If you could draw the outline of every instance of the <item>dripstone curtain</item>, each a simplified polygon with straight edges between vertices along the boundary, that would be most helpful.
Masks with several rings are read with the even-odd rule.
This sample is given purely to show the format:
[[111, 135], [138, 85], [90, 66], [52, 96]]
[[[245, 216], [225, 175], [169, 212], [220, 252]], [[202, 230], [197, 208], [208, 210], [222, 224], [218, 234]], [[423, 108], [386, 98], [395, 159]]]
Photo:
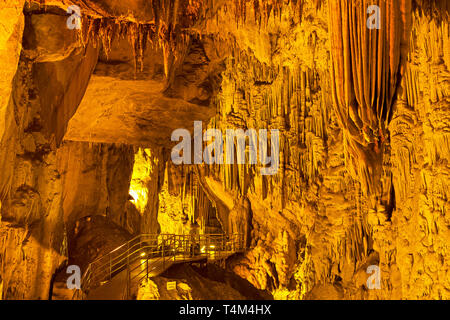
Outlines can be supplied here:
[[[411, 0], [329, 0], [329, 22], [331, 45], [331, 64], [330, 68], [335, 112], [344, 131], [347, 152], [352, 173], [361, 183], [363, 191], [367, 193], [377, 193], [381, 170], [383, 145], [388, 137], [387, 128], [401, 73], [402, 58], [406, 53], [409, 35], [411, 8]], [[378, 22], [379, 28], [374, 27], [374, 22]], [[379, 8], [379, 16], [377, 11], [369, 8]]]

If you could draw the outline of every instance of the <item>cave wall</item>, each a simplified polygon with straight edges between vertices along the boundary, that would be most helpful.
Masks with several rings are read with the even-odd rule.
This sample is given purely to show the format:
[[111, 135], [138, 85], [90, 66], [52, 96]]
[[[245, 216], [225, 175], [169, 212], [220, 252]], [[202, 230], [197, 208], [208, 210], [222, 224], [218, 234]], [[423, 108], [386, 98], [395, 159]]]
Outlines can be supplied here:
[[87, 216], [102, 215], [122, 226], [126, 226], [127, 222], [124, 214], [129, 195], [129, 188], [134, 162], [134, 148], [130, 146], [113, 145], [66, 141], [58, 150], [58, 169], [61, 176], [63, 192], [63, 204], [64, 220], [70, 230], [75, 222]]
[[[379, 48], [380, 52], [399, 49], [390, 67], [399, 79], [390, 79], [391, 88], [384, 91], [397, 99], [386, 97], [392, 116], [385, 111], [380, 114], [384, 118], [380, 132], [386, 132], [388, 138], [361, 131], [361, 136], [369, 142], [361, 151], [352, 151], [350, 139], [356, 139], [338, 116], [330, 74], [332, 60], [331, 49], [340, 51], [329, 42], [334, 11], [332, 5], [348, 5], [346, 1], [317, 2], [303, 2], [301, 17], [287, 4], [280, 15], [276, 14], [260, 25], [251, 5], [247, 5], [246, 19], [229, 23], [233, 10], [219, 11], [217, 19], [207, 21], [205, 31], [227, 34], [235, 46], [226, 62], [221, 89], [216, 102], [218, 112], [208, 127], [221, 129], [234, 128], [276, 128], [281, 130], [281, 170], [277, 176], [260, 177], [258, 166], [210, 166], [205, 174], [209, 180], [224, 187], [209, 188], [211, 201], [230, 203], [230, 198], [247, 198], [251, 201], [252, 221], [252, 250], [229, 264], [231, 268], [258, 288], [271, 291], [276, 298], [416, 299], [421, 298], [436, 299], [448, 297], [448, 253], [445, 244], [448, 240], [448, 137], [445, 131], [448, 126], [448, 8], [445, 1], [402, 3], [392, 13], [392, 19], [401, 19], [402, 23], [391, 35], [391, 48]], [[379, 265], [381, 270], [382, 290], [367, 290], [368, 265]], [[364, 77], [366, 71], [355, 68], [348, 73], [359, 73]], [[348, 78], [341, 78], [342, 83], [350, 85]], [[344, 59], [354, 59], [344, 51]]]
[[[219, 114], [212, 125], [221, 128], [282, 128], [280, 175], [269, 178], [258, 176], [259, 169], [248, 167], [233, 173], [224, 166], [212, 170], [215, 177], [229, 188], [238, 190], [251, 201], [254, 249], [231, 264], [234, 270], [259, 288], [268, 289], [278, 298], [380, 298], [387, 299], [448, 298], [448, 253], [445, 244], [448, 240], [448, 137], [445, 132], [449, 112], [448, 91], [448, 6], [444, 1], [431, 4], [415, 1], [410, 22], [411, 35], [401, 45], [404, 72], [397, 93], [397, 98], [389, 128], [391, 142], [386, 145], [381, 163], [375, 164], [387, 181], [380, 180], [384, 188], [392, 182], [391, 196], [395, 206], [388, 215], [383, 194], [379, 194], [375, 206], [372, 198], [376, 192], [364, 192], [365, 176], [352, 173], [345, 128], [336, 116], [328, 70], [331, 62], [327, 32], [337, 24], [327, 24], [327, 19], [335, 14], [325, 2], [318, 6], [305, 3], [302, 13], [303, 21], [297, 26], [287, 22], [298, 19], [288, 8], [266, 28], [279, 32], [269, 33], [273, 38], [270, 47], [272, 67], [263, 65], [266, 50], [249, 39], [238, 41], [240, 48], [229, 61], [219, 97]], [[377, 264], [381, 267], [382, 290], [367, 290], [367, 265]], [[252, 34], [252, 18], [247, 18], [242, 33]], [[329, 5], [339, 3], [344, 6], [346, 1], [330, 1]], [[237, 176], [238, 183], [227, 184]], [[442, 35], [427, 38], [428, 34]]]
[[4, 31], [1, 33], [0, 44], [0, 54], [4, 64], [1, 70], [1, 92], [0, 97], [1, 101], [0, 108], [1, 112], [0, 117], [0, 123], [1, 133], [0, 138], [2, 138], [6, 127], [7, 108], [9, 103], [12, 89], [11, 83], [16, 71], [21, 49], [21, 42], [24, 25], [24, 17], [22, 11], [24, 1], [4, 1], [1, 3], [2, 27]]
[[[279, 299], [417, 299], [448, 299], [450, 290], [448, 193], [449, 121], [449, 4], [445, 1], [402, 0], [385, 9], [391, 20], [382, 22], [384, 27], [395, 26], [385, 47], [374, 37], [368, 49], [379, 49], [382, 63], [367, 54], [353, 54], [342, 32], [364, 30], [364, 18], [346, 26], [352, 1], [336, 0], [250, 2], [241, 0], [227, 3], [209, 0], [210, 10], [201, 2], [180, 1], [181, 9], [168, 6], [160, 20], [194, 30], [188, 42], [172, 35], [150, 50], [157, 58], [148, 72], [143, 50], [127, 54], [119, 64], [104, 55], [111, 25], [91, 27], [98, 40], [76, 38], [64, 26], [66, 18], [61, 1], [48, 1], [51, 11], [35, 5], [22, 10], [23, 1], [0, 3], [4, 31], [0, 35], [0, 56], [4, 62], [0, 86], [0, 218], [0, 286], [4, 298], [47, 299], [52, 274], [68, 257], [68, 244], [73, 223], [90, 215], [100, 215], [127, 230], [129, 234], [181, 230], [185, 225], [180, 210], [201, 223], [206, 209], [213, 203], [223, 231], [229, 231], [229, 219], [248, 202], [251, 250], [228, 261], [228, 269]], [[161, 119], [171, 119], [168, 107], [174, 100], [182, 111], [173, 126], [191, 128], [193, 118], [210, 119], [209, 128], [280, 129], [280, 172], [273, 176], [260, 176], [260, 165], [170, 167], [167, 155], [171, 147], [163, 138], [172, 130], [164, 122], [145, 119], [161, 112]], [[122, 101], [121, 108], [94, 110], [88, 100], [96, 98], [96, 90], [115, 90], [112, 101], [121, 95], [119, 82], [141, 94], [151, 90], [162, 104], [147, 108], [141, 98]], [[98, 5], [84, 0], [82, 9], [96, 17], [117, 16], [146, 24], [155, 22], [154, 8], [137, 13], [112, 0], [103, 0]], [[367, 290], [368, 265], [381, 266], [381, 290]], [[106, 131], [91, 137], [97, 115], [120, 122], [123, 131], [115, 131], [117, 122], [109, 124]], [[382, 89], [389, 112], [373, 109], [374, 89]], [[137, 120], [122, 110], [131, 104], [144, 115]], [[135, 46], [142, 30], [130, 28]], [[118, 78], [109, 77], [119, 68], [126, 69]], [[362, 62], [378, 66], [368, 71], [361, 67]], [[100, 143], [123, 142], [137, 147]], [[370, 86], [371, 80], [383, 83], [382, 87]], [[182, 20], [177, 13], [184, 10], [189, 13]], [[368, 84], [363, 94], [358, 80]], [[130, 122], [140, 121], [141, 126], [129, 127]], [[146, 71], [140, 75], [133, 67]], [[179, 39], [181, 46], [172, 47]]]
[[[56, 166], [56, 156], [55, 149], [51, 150], [51, 142], [42, 128], [39, 114], [41, 107], [36, 88], [36, 81], [32, 72], [34, 63], [21, 55], [14, 79], [10, 84], [11, 90], [8, 100], [4, 131], [0, 145], [2, 155], [1, 204], [1, 241], [3, 249], [1, 255], [3, 290], [3, 298], [30, 299], [44, 299], [48, 297], [49, 285], [53, 271], [62, 261], [62, 257], [65, 253], [64, 238], [64, 227], [62, 223], [61, 196], [61, 185]], [[22, 42], [21, 35], [8, 39], [16, 42], [16, 48]], [[21, 6], [16, 7], [11, 3], [6, 3], [10, 7], [22, 13]], [[11, 51], [9, 56], [14, 57], [15, 53]], [[20, 20], [26, 20], [22, 14]]]
[[373, 229], [376, 250], [380, 252], [383, 269], [393, 278], [392, 288], [401, 292], [398, 297], [409, 299], [449, 299], [449, 256], [447, 244], [450, 236], [448, 225], [449, 170], [448, 166], [449, 152], [449, 145], [447, 129], [449, 122], [449, 51], [448, 20], [449, 6], [448, 2], [433, 3], [419, 2], [413, 13], [411, 45], [407, 58], [406, 73], [402, 81], [395, 112], [389, 127], [391, 134], [391, 156], [389, 165], [392, 169], [396, 208], [392, 215], [392, 223], [377, 223]]
[[[10, 92], [2, 92], [2, 137], [0, 141], [1, 161], [0, 199], [1, 203], [0, 251], [2, 299], [48, 299], [52, 275], [68, 258], [68, 230], [75, 221], [69, 218], [82, 217], [86, 209], [96, 209], [95, 214], [109, 214], [112, 220], [120, 221], [128, 194], [128, 188], [133, 162], [133, 148], [120, 148], [108, 152], [115, 147], [93, 147], [87, 144], [59, 147], [70, 118], [80, 102], [97, 61], [98, 48], [90, 44], [82, 47], [77, 38], [67, 36], [65, 11], [47, 12], [15, 2], [7, 2], [2, 14], [9, 13], [10, 19], [5, 19], [5, 29], [12, 34], [1, 40], [7, 42], [2, 48], [5, 64], [3, 81], [11, 83], [3, 85], [1, 91], [9, 88]], [[107, 191], [107, 198], [92, 198], [97, 190]], [[80, 192], [79, 187], [83, 187], [83, 178], [90, 182], [90, 188], [86, 188]], [[51, 30], [62, 30], [49, 37], [45, 35]], [[67, 165], [71, 166], [69, 174], [64, 170]], [[104, 163], [104, 167], [97, 167], [97, 162]], [[92, 200], [88, 205], [83, 201], [88, 199]], [[74, 184], [68, 183], [69, 179], [74, 179]], [[21, 44], [23, 48], [19, 59]]]
[[129, 211], [137, 210], [139, 217], [139, 223], [136, 227], [138, 233], [151, 234], [156, 234], [162, 232], [158, 220], [159, 196], [163, 184], [165, 164], [161, 148], [155, 147], [151, 149], [147, 148], [138, 148], [134, 156], [134, 164], [129, 193], [133, 199], [130, 200], [133, 206], [129, 206]]

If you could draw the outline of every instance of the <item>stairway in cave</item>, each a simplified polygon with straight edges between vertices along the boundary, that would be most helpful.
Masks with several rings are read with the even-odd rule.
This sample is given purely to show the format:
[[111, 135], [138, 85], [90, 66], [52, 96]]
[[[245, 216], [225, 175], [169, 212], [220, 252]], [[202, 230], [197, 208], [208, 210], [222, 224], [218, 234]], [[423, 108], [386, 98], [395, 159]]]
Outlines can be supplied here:
[[229, 236], [224, 234], [182, 235], [167, 234], [161, 235], [148, 235], [142, 234], [136, 237], [90, 263], [81, 280], [81, 288], [75, 292], [72, 299], [103, 300], [114, 300], [133, 299], [138, 288], [142, 281], [162, 274], [172, 266], [176, 264], [195, 263], [214, 263], [223, 261], [236, 253], [244, 251], [243, 236], [239, 234]]

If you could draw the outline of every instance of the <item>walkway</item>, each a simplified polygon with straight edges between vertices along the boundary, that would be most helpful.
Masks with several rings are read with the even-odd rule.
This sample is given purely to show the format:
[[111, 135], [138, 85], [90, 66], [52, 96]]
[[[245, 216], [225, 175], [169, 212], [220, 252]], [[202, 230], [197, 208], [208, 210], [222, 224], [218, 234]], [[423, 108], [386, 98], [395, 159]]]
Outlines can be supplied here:
[[183, 263], [202, 262], [223, 260], [236, 253], [244, 251], [243, 236], [238, 234], [231, 236], [220, 234], [209, 234], [196, 236], [163, 234], [159, 235], [148, 235], [144, 234], [138, 236], [91, 263], [84, 274], [81, 281], [81, 289], [75, 292], [73, 299], [107, 300], [130, 299], [132, 293], [143, 280], [160, 275], [174, 264]]

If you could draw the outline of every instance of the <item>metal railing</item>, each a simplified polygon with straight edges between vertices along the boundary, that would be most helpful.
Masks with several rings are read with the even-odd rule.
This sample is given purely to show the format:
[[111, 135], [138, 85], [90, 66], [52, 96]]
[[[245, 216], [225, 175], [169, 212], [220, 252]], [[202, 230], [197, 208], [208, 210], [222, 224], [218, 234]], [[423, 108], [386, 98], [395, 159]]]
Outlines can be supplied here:
[[84, 299], [89, 292], [111, 280], [116, 275], [126, 270], [127, 282], [126, 298], [130, 299], [132, 286], [139, 284], [150, 275], [154, 276], [164, 272], [171, 264], [199, 260], [203, 258], [220, 261], [237, 252], [245, 251], [244, 238], [241, 234], [228, 235], [220, 234], [186, 235], [160, 234], [141, 234], [89, 264], [81, 279], [81, 288], [75, 291], [73, 298], [77, 300]]

